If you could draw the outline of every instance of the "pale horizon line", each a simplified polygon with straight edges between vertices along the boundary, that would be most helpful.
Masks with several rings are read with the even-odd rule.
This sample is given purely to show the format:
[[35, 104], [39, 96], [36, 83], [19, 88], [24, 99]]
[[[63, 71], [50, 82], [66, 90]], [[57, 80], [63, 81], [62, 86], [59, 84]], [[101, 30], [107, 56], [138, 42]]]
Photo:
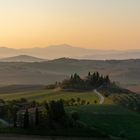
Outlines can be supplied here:
[[100, 49], [94, 48], [90, 48], [92, 47], [87, 48], [86, 46], [86, 48], [82, 46], [71, 45], [66, 43], [61, 43], [63, 44], [55, 44], [49, 45], [45, 47], [24, 47], [18, 48], [3, 46], [5, 45], [0, 46], [0, 48], [4, 48], [17, 50], [28, 49], [26, 50], [35, 49], [43, 49], [53, 47], [61, 47], [68, 46], [66, 47], [76, 48], [88, 50], [92, 50], [103, 51], [133, 51], [140, 50], [140, 48], [132, 48], [134, 49], [130, 48], [126, 49], [127, 48], [123, 49], [104, 49], [98, 48]]

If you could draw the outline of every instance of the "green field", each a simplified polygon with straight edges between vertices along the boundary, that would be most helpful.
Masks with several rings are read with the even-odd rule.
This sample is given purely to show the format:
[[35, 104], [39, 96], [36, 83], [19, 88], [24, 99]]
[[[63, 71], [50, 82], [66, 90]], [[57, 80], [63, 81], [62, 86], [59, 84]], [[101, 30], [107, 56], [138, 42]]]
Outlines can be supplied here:
[[61, 91], [45, 90], [37, 90], [37, 91], [21, 92], [16, 93], [4, 94], [0, 94], [0, 99], [9, 100], [24, 98], [28, 99], [30, 101], [35, 100], [41, 102], [47, 100], [45, 101], [56, 100], [63, 99], [68, 100], [72, 98], [78, 98], [78, 97], [87, 101], [91, 103], [89, 104], [93, 104], [95, 100], [99, 101], [99, 98], [95, 93], [91, 92], [67, 92]]
[[140, 115], [136, 113], [121, 107], [116, 105], [88, 105], [88, 106], [70, 107], [67, 108], [68, 113], [69, 112], [73, 110], [77, 111], [79, 113], [81, 121], [85, 122], [87, 124], [92, 127], [96, 127], [111, 135], [119, 136], [119, 135], [122, 131], [126, 136], [128, 139], [133, 140], [140, 140]]
[[78, 98], [78, 97], [87, 101], [92, 105], [78, 106], [68, 107], [65, 109], [69, 112], [73, 111], [77, 111], [80, 117], [80, 120], [90, 127], [94, 127], [99, 128], [99, 130], [103, 131], [108, 134], [116, 136], [120, 136], [118, 135], [123, 132], [126, 137], [131, 140], [139, 140], [140, 138], [140, 115], [134, 112], [117, 105], [113, 105], [111, 99], [107, 98], [105, 98], [105, 103], [102, 105], [93, 105], [95, 100], [99, 101], [99, 97], [93, 92], [66, 92], [62, 91], [46, 90], [38, 90], [34, 91], [23, 92], [4, 94], [0, 94], [0, 99], [9, 100], [24, 98], [28, 99], [30, 101], [35, 100], [41, 102], [47, 100], [45, 101], [57, 100], [61, 99], [68, 100], [72, 98]]

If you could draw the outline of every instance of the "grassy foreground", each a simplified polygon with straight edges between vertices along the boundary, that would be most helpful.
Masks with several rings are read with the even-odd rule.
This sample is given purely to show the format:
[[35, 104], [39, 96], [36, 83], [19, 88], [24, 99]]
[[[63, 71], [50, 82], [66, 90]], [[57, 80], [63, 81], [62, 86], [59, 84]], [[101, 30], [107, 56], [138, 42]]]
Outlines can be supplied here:
[[140, 115], [136, 113], [121, 107], [116, 105], [88, 105], [88, 106], [70, 107], [67, 108], [68, 113], [69, 112], [74, 110], [78, 112], [80, 116], [81, 121], [85, 122], [85, 124], [87, 124], [92, 127], [96, 127], [111, 135], [119, 136], [122, 132], [128, 139], [133, 140], [139, 140], [140, 138]]
[[[109, 98], [105, 98], [105, 103], [102, 105], [93, 105], [95, 101], [99, 102], [99, 97], [93, 92], [66, 92], [62, 91], [46, 90], [38, 90], [34, 91], [22, 92], [5, 94], [0, 94], [0, 99], [9, 100], [24, 98], [28, 99], [30, 101], [35, 100], [39, 102], [45, 101], [57, 100], [61, 99], [68, 100], [72, 98], [78, 98], [78, 97], [87, 101], [92, 105], [78, 106], [66, 107], [66, 111], [69, 113], [72, 111], [77, 111], [80, 117], [80, 120], [92, 128], [92, 127], [102, 131], [108, 134], [115, 136], [120, 136], [120, 134], [122, 134], [129, 140], [139, 140], [140, 138], [140, 115], [134, 112], [117, 105], [113, 105], [111, 100]], [[2, 128], [2, 132], [4, 131]], [[8, 131], [4, 132], [7, 133], [7, 132]], [[89, 130], [88, 133], [90, 133]]]
[[30, 101], [35, 100], [39, 102], [46, 101], [44, 100], [48, 101], [55, 100], [63, 99], [68, 100], [72, 98], [78, 98], [78, 97], [87, 101], [91, 103], [89, 104], [94, 104], [95, 99], [98, 103], [99, 99], [99, 97], [93, 92], [68, 92], [62, 91], [46, 90], [37, 90], [37, 91], [21, 92], [16, 93], [4, 94], [0, 94], [0, 99], [9, 100], [24, 98], [28, 99]]

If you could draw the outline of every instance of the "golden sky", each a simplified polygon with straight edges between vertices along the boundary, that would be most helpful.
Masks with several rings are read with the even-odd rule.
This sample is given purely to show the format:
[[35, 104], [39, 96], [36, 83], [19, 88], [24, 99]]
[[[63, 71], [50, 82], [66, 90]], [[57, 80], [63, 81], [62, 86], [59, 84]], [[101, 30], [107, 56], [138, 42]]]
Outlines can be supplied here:
[[68, 44], [81, 47], [97, 49], [140, 49], [140, 0], [0, 0], [0, 46], [4, 46], [14, 48], [23, 48], [42, 47], [46, 47], [50, 45], [61, 44]]

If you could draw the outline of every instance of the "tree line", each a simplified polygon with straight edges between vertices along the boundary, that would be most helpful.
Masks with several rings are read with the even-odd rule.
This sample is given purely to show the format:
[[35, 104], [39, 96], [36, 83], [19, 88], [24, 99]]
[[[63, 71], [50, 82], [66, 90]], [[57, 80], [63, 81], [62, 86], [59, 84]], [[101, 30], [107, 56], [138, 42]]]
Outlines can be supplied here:
[[[31, 110], [27, 109], [19, 115], [22, 115], [21, 120], [17, 119], [16, 122], [22, 121], [21, 122], [19, 127], [26, 129], [35, 128], [43, 129], [41, 128], [50, 129], [67, 128], [84, 127], [80, 125], [78, 121], [79, 119], [79, 114], [76, 112], [66, 113], [65, 109], [64, 108], [64, 104], [63, 100], [59, 99], [61, 100], [55, 101], [46, 102], [40, 107], [44, 109], [42, 110], [38, 107], [33, 108], [36, 110], [34, 112], [30, 112], [30, 111]], [[34, 121], [32, 123], [30, 122], [31, 118], [32, 116], [34, 119]], [[16, 124], [15, 127], [17, 127], [17, 126]], [[18, 115], [17, 117], [18, 118]]]
[[87, 76], [83, 78], [81, 78], [76, 72], [73, 76], [72, 74], [70, 78], [63, 81], [60, 85], [61, 88], [65, 90], [80, 90], [82, 91], [87, 90], [91, 90], [96, 89], [105, 84], [106, 85], [111, 83], [111, 81], [108, 75], [104, 76], [99, 73], [100, 72], [95, 72], [92, 74], [89, 72]]
[[130, 109], [134, 111], [140, 112], [140, 95], [135, 93], [131, 93], [127, 94], [116, 94], [112, 96], [112, 98], [114, 102]]

